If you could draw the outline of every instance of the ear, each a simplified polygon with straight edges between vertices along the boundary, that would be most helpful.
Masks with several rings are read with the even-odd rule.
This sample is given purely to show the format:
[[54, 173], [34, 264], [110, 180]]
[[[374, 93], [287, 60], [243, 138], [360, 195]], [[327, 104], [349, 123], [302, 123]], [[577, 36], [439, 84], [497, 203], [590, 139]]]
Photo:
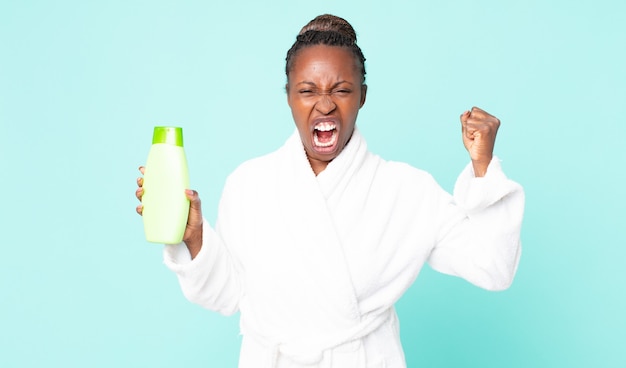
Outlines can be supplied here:
[[363, 107], [364, 103], [365, 105], [367, 90], [367, 86], [366, 84], [362, 84], [361, 87], [361, 95], [360, 104], [359, 108]]

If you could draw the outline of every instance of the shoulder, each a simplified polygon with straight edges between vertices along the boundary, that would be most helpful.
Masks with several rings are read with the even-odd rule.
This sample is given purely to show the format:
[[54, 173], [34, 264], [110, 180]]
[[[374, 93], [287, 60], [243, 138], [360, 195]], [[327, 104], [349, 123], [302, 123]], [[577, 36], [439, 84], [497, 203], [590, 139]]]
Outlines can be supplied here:
[[377, 177], [380, 184], [378, 188], [383, 188], [395, 192], [393, 196], [399, 200], [412, 203], [419, 203], [420, 207], [433, 209], [438, 207], [443, 203], [449, 203], [450, 193], [443, 189], [441, 186], [430, 173], [422, 169], [417, 168], [405, 162], [391, 161], [382, 161], [379, 168]]
[[430, 173], [404, 162], [379, 160], [377, 165], [376, 174], [370, 186], [371, 193], [376, 194], [370, 198], [380, 205], [378, 207], [391, 206], [390, 211], [398, 211], [405, 213], [420, 214], [421, 218], [426, 218], [436, 213], [450, 201], [450, 194], [441, 187]]
[[233, 185], [242, 186], [253, 185], [272, 177], [277, 168], [279, 161], [278, 150], [273, 152], [247, 160], [242, 163], [238, 166], [235, 169], [227, 178], [226, 185]]
[[405, 162], [389, 161], [379, 158], [379, 176], [391, 178], [399, 182], [397, 183], [402, 186], [407, 185], [414, 187], [415, 186], [430, 186], [434, 185], [438, 186], [432, 175], [424, 170], [415, 167]]

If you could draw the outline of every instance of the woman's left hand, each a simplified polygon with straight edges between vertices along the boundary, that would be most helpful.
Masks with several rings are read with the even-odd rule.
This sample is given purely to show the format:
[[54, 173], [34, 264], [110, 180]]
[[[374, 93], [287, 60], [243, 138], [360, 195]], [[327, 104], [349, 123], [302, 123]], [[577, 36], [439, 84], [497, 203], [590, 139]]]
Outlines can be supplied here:
[[479, 108], [474, 107], [469, 111], [465, 111], [460, 117], [462, 128], [462, 132], [463, 142], [470, 155], [476, 177], [481, 177], [485, 175], [489, 164], [493, 156], [493, 151], [497, 132], [500, 124], [500, 120], [494, 116]]

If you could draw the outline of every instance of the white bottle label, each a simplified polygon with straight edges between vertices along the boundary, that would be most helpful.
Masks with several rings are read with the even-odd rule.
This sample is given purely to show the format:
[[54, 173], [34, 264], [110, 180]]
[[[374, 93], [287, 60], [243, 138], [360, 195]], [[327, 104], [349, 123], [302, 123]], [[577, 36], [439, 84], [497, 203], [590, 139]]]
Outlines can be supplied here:
[[185, 189], [189, 188], [189, 178], [186, 158], [183, 147], [167, 144], [152, 144], [146, 163], [143, 188], [144, 192], [142, 199], [144, 228], [147, 241], [151, 242], [169, 244], [176, 244], [182, 241], [189, 210], [189, 202], [185, 195]]

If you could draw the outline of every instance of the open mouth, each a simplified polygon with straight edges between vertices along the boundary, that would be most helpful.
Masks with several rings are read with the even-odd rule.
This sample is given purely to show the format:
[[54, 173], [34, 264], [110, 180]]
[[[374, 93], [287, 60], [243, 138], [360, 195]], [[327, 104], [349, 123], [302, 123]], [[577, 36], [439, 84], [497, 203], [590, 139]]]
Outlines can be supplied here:
[[328, 149], [334, 146], [337, 142], [338, 136], [335, 123], [329, 122], [321, 122], [315, 125], [313, 135], [313, 143], [316, 148], [324, 149]]

